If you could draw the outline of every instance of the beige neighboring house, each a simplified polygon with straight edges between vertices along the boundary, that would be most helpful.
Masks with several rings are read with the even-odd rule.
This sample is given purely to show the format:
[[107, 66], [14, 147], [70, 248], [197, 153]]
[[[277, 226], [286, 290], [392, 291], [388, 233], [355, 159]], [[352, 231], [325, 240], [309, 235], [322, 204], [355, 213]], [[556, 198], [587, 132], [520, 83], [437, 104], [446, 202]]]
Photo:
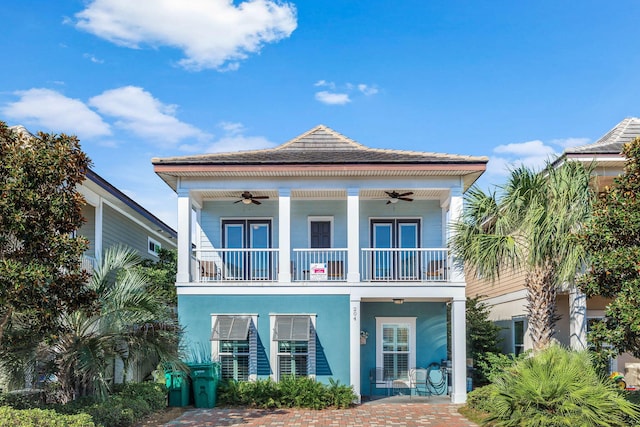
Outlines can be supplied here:
[[[502, 348], [505, 353], [518, 353], [533, 348], [527, 329], [528, 325], [526, 307], [526, 291], [524, 287], [524, 272], [506, 272], [494, 284], [467, 277], [467, 297], [481, 296], [491, 310], [490, 318], [502, 328]], [[569, 160], [595, 164], [596, 191], [602, 191], [605, 187], [613, 184], [613, 179], [623, 172], [625, 160], [621, 153], [624, 144], [640, 136], [640, 118], [633, 117], [625, 119], [594, 143], [567, 149], [554, 163], [557, 167]], [[556, 325], [557, 329], [554, 338], [563, 345], [576, 349], [584, 349], [587, 344], [587, 328], [590, 320], [604, 317], [605, 308], [609, 300], [601, 297], [587, 298], [573, 286], [568, 285], [559, 290], [557, 301], [557, 314], [561, 317]], [[637, 361], [627, 355], [622, 355], [612, 362], [611, 370], [624, 370], [627, 363]]]

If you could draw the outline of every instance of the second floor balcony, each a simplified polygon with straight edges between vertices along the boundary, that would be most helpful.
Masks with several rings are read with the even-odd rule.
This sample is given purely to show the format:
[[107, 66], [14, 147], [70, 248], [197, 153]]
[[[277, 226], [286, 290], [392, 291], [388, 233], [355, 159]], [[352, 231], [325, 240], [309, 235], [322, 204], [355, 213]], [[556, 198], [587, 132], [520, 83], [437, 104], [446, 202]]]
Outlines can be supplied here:
[[[359, 252], [358, 267], [360, 282], [411, 282], [415, 283], [446, 282], [450, 280], [450, 269], [451, 263], [448, 248], [361, 248]], [[200, 283], [251, 282], [280, 282], [280, 250], [274, 248], [252, 249], [226, 249], [194, 250], [192, 258], [192, 276], [194, 281]], [[348, 250], [344, 248], [313, 249], [305, 248], [293, 248], [290, 259], [289, 272], [290, 281], [311, 283], [324, 282], [347, 282], [348, 262]]]

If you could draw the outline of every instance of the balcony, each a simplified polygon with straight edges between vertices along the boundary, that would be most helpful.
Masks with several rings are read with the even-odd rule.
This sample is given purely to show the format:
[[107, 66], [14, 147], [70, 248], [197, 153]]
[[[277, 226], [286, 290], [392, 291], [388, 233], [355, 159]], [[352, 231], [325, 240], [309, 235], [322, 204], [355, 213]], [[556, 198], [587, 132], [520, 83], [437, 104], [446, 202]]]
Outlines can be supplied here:
[[[450, 280], [450, 268], [449, 251], [445, 248], [407, 248], [397, 249], [364, 248], [360, 250], [360, 282], [446, 282]], [[279, 248], [267, 249], [223, 249], [197, 250], [193, 252], [192, 263], [192, 277], [195, 282], [204, 283], [245, 282], [278, 282], [279, 260]], [[348, 269], [347, 249], [343, 248], [319, 249], [297, 248], [292, 252], [290, 268], [291, 281], [304, 283], [323, 282], [346, 282]]]

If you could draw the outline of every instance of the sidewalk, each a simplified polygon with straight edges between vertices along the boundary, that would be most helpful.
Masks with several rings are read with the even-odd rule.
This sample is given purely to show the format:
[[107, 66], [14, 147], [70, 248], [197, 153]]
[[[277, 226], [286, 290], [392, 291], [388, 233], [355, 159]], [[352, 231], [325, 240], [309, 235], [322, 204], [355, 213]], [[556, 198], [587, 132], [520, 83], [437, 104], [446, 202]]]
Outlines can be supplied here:
[[434, 401], [410, 402], [406, 399], [396, 399], [392, 398], [375, 400], [349, 409], [323, 410], [319, 411], [300, 409], [278, 409], [274, 410], [213, 408], [214, 409], [196, 409], [185, 412], [181, 417], [165, 425], [165, 427], [194, 426], [202, 427], [225, 426], [260, 427], [321, 427], [325, 426], [336, 427], [356, 427], [365, 426], [380, 427], [384, 426], [407, 427], [427, 426], [434, 427], [476, 427], [477, 425], [469, 421], [457, 412], [459, 405]]

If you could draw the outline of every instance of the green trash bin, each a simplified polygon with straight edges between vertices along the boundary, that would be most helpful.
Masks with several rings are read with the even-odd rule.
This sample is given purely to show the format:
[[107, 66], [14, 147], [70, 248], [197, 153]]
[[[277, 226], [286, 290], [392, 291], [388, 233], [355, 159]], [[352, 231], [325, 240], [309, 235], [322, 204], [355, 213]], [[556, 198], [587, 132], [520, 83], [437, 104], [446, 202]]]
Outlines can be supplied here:
[[188, 375], [184, 372], [178, 371], [165, 371], [165, 383], [167, 387], [169, 395], [168, 400], [168, 406], [173, 407], [184, 407], [189, 405], [189, 401], [191, 388]]
[[211, 408], [215, 407], [217, 394], [217, 387], [219, 378], [220, 366], [216, 363], [204, 363], [200, 364], [188, 364], [191, 371], [191, 376], [193, 389], [194, 405], [197, 408]]

